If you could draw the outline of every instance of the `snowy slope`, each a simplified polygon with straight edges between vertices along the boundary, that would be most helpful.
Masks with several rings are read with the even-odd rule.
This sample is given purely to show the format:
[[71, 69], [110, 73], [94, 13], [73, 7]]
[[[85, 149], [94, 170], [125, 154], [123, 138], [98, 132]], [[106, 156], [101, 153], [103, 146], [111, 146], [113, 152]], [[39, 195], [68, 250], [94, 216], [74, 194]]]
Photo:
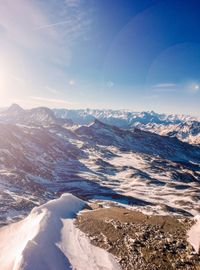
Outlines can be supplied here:
[[170, 124], [164, 125], [166, 124], [161, 124], [149, 123], [144, 125], [144, 124], [139, 123], [138, 122], [136, 126], [141, 129], [153, 132], [157, 134], [164, 135], [172, 137], [176, 137], [180, 140], [185, 142], [189, 142], [191, 144], [200, 144], [200, 122], [198, 121], [193, 121], [189, 120], [191, 121], [187, 121], [177, 124]]
[[81, 270], [115, 270], [120, 269], [113, 256], [109, 254], [105, 251], [97, 247], [92, 246], [86, 236], [76, 228], [73, 223], [73, 219], [78, 212], [85, 206], [85, 202], [70, 194], [64, 194], [59, 199], [51, 201], [39, 207], [33, 209], [28, 217], [21, 221], [4, 227], [0, 229], [0, 265], [2, 270], [49, 270], [53, 269], [62, 270], [72, 269]]
[[[131, 204], [137, 205], [138, 199], [143, 200], [142, 205], [151, 205], [151, 209], [155, 209], [152, 203], [156, 206], [161, 205], [166, 205], [174, 208], [165, 207], [166, 212], [182, 213], [195, 215], [199, 214], [200, 168], [200, 148], [180, 141], [178, 139], [159, 135], [137, 129], [133, 131], [121, 129], [96, 120], [92, 125], [71, 129], [60, 124], [43, 127], [43, 122], [37, 126], [16, 124], [0, 123], [0, 196], [1, 200], [0, 211], [0, 224], [12, 222], [22, 215], [27, 214], [34, 207], [56, 197], [63, 192], [69, 192], [87, 199], [92, 199], [96, 196], [104, 195], [116, 197]], [[126, 199], [125, 195], [132, 196]]]
[[200, 254], [200, 217], [199, 215], [194, 218], [195, 223], [191, 228], [188, 233], [188, 240], [190, 243], [194, 248], [196, 252]]

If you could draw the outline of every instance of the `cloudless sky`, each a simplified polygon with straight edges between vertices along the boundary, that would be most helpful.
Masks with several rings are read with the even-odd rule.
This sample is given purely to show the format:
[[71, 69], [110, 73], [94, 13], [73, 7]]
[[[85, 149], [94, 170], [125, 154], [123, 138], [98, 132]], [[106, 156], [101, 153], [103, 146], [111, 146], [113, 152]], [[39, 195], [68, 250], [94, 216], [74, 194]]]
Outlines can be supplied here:
[[111, 108], [128, 109], [136, 111], [151, 110], [161, 112], [200, 115], [200, 2], [195, 0], [66, 0], [2, 0], [0, 4], [0, 106], [6, 106], [14, 102], [26, 107], [41, 106], [75, 108]]

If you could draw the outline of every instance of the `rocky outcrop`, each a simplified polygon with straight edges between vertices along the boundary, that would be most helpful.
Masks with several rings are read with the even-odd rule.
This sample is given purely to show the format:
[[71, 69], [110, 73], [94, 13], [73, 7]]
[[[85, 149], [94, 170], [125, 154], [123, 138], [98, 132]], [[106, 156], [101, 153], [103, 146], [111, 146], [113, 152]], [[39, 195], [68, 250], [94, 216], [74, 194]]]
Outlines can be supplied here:
[[200, 258], [191, 245], [187, 242], [187, 232], [193, 223], [192, 219], [186, 218], [180, 218], [169, 216], [149, 216], [137, 211], [131, 211], [123, 208], [115, 207], [103, 208], [92, 211], [82, 213], [77, 219], [76, 223], [79, 228], [88, 235], [92, 243], [95, 245], [105, 249], [114, 255], [115, 255], [123, 270], [159, 270], [174, 270], [172, 269], [181, 270], [200, 270]]

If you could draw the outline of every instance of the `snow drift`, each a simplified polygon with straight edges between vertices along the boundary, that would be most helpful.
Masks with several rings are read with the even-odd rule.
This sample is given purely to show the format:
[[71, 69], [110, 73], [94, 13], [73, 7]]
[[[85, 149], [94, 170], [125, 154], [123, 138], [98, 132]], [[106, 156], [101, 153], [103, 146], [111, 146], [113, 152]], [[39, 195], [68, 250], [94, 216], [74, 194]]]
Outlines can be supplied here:
[[73, 224], [73, 220], [76, 214], [85, 206], [85, 202], [77, 198], [70, 194], [64, 194], [58, 199], [49, 202], [32, 210], [28, 217], [21, 221], [4, 227], [0, 229], [0, 265], [2, 270], [49, 270], [53, 269], [62, 270], [74, 269], [79, 270], [115, 270], [120, 269], [113, 256], [102, 249], [91, 245], [88, 238]]

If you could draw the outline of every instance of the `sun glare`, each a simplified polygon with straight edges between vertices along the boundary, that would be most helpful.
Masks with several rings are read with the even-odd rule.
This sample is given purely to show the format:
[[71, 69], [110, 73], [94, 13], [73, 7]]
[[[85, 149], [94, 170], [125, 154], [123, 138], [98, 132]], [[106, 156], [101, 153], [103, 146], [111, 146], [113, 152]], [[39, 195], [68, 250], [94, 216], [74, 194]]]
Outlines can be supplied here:
[[75, 86], [75, 81], [71, 79], [69, 82], [69, 85], [73, 86], [74, 84]]

